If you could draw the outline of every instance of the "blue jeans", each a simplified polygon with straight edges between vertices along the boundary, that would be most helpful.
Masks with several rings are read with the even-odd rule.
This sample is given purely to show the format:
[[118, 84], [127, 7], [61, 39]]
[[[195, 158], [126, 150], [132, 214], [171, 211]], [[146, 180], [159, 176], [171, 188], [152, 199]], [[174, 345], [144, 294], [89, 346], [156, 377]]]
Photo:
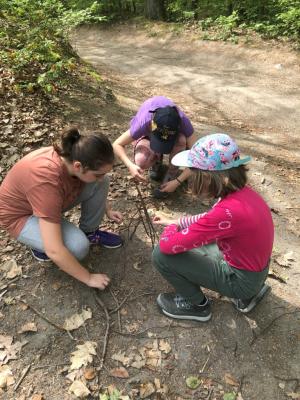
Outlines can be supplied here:
[[[61, 224], [63, 242], [70, 252], [79, 260], [81, 260], [86, 257], [89, 251], [90, 243], [84, 232], [92, 232], [98, 228], [104, 216], [106, 208], [106, 203], [109, 187], [109, 177], [104, 177], [103, 181], [86, 184], [79, 196], [71, 206], [66, 211], [71, 209], [80, 204], [81, 204], [81, 215], [79, 223], [79, 228], [67, 220], [63, 218]], [[45, 252], [40, 230], [39, 222], [39, 218], [33, 215], [27, 220], [20, 234], [17, 239], [21, 243], [41, 252]]]

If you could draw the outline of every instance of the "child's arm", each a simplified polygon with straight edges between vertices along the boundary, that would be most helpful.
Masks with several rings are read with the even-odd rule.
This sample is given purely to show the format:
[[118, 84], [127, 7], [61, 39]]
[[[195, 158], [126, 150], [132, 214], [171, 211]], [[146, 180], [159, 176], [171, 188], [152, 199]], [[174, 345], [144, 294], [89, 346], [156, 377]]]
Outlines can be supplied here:
[[191, 225], [191, 224], [196, 223], [199, 219], [205, 215], [207, 214], [205, 213], [207, 212], [199, 214], [190, 216], [186, 216], [179, 218], [178, 223], [180, 230], [184, 229]]
[[49, 222], [43, 218], [40, 218], [39, 222], [40, 226], [41, 234], [44, 245], [45, 251], [49, 258], [62, 270], [73, 277], [91, 287], [103, 289], [109, 284], [110, 280], [106, 274], [92, 274], [78, 262], [78, 261], [65, 246], [62, 239], [61, 227], [60, 224]]

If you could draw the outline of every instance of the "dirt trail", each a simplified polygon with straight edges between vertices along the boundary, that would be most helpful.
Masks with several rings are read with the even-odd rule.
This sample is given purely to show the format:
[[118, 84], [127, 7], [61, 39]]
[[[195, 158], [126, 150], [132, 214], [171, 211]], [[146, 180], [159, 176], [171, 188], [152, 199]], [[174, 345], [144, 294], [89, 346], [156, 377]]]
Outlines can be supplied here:
[[[272, 208], [276, 232], [273, 267], [276, 274], [279, 257], [292, 250], [293, 258], [292, 268], [280, 269], [279, 275], [286, 277], [288, 284], [271, 279], [272, 294], [254, 317], [236, 320], [237, 315], [230, 315], [222, 307], [216, 313], [213, 326], [202, 328], [199, 333], [176, 338], [181, 363], [177, 374], [187, 374], [198, 365], [197, 359], [203, 358], [203, 342], [214, 340], [217, 357], [212, 367], [218, 375], [231, 368], [245, 379], [244, 399], [286, 399], [288, 391], [299, 390], [299, 380], [295, 386], [290, 378], [300, 377], [299, 362], [299, 314], [300, 298], [298, 294], [299, 280], [299, 270], [297, 264], [300, 257], [299, 232], [300, 189], [299, 185], [300, 157], [299, 123], [300, 119], [300, 80], [299, 55], [287, 49], [265, 45], [262, 49], [224, 43], [196, 41], [192, 34], [179, 36], [165, 32], [159, 27], [157, 32], [144, 30], [134, 26], [125, 25], [106, 30], [95, 28], [80, 28], [73, 39], [73, 44], [81, 57], [93, 65], [109, 83], [117, 99], [120, 111], [116, 134], [127, 128], [129, 119], [143, 100], [152, 95], [161, 94], [168, 96], [181, 106], [191, 118], [198, 134], [220, 131], [231, 133], [237, 138], [243, 150], [252, 155], [251, 181], [267, 200]], [[268, 321], [279, 315], [288, 311], [287, 317], [274, 325], [272, 331], [264, 341], [259, 341], [255, 347], [246, 344], [249, 333], [255, 335], [256, 329], [263, 334]], [[191, 340], [200, 340], [201, 346], [192, 354], [187, 348]], [[171, 204], [169, 208], [179, 210], [184, 206]], [[234, 349], [234, 345], [239, 347], [239, 354]]]

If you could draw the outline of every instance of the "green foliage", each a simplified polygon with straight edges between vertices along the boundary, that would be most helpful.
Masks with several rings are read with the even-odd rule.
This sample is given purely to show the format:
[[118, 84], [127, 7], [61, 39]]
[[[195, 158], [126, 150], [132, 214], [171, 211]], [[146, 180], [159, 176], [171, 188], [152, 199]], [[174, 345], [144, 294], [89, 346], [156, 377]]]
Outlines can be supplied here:
[[95, 21], [103, 21], [105, 17], [95, 15], [98, 10], [97, 2], [92, 3], [88, 9], [74, 11], [66, 8], [60, 0], [0, 0], [0, 22], [2, 27], [0, 37], [0, 59], [2, 63], [13, 71], [16, 79], [16, 87], [30, 91], [40, 88], [49, 93], [57, 90], [61, 85], [61, 79], [73, 70], [76, 65], [76, 58], [68, 42], [68, 35], [72, 28], [84, 22]]

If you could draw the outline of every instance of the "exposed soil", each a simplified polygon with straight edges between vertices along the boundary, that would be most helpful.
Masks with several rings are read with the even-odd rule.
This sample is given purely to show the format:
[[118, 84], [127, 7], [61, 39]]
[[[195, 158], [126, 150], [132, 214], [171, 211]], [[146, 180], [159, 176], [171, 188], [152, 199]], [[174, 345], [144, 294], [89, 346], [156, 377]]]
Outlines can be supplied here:
[[[157, 94], [168, 96], [183, 108], [192, 121], [199, 136], [205, 133], [223, 131], [235, 137], [245, 152], [253, 157], [250, 173], [251, 184], [265, 197], [271, 207], [276, 228], [276, 236], [269, 283], [273, 289], [252, 313], [246, 316], [235, 311], [230, 302], [214, 293], [207, 293], [213, 300], [213, 319], [206, 323], [172, 321], [160, 314], [154, 300], [158, 293], [170, 289], [151, 265], [151, 242], [141, 223], [131, 238], [132, 228], [126, 228], [130, 222], [137, 223], [136, 206], [138, 199], [136, 190], [126, 178], [127, 170], [119, 165], [112, 177], [111, 198], [116, 208], [125, 212], [126, 220], [121, 229], [125, 239], [124, 247], [117, 250], [93, 248], [86, 264], [91, 270], [107, 272], [112, 277], [112, 287], [100, 295], [108, 310], [112, 310], [125, 299], [120, 311], [111, 313], [111, 328], [106, 339], [106, 319], [104, 311], [95, 300], [93, 291], [60, 272], [53, 264], [45, 266], [32, 260], [29, 251], [1, 233], [1, 264], [14, 256], [24, 273], [12, 283], [3, 276], [0, 285], [1, 334], [13, 336], [15, 342], [27, 341], [15, 359], [8, 363], [17, 382], [26, 366], [32, 365], [17, 390], [10, 386], [0, 395], [4, 399], [36, 399], [74, 399], [74, 395], [68, 393], [71, 382], [66, 378], [71, 356], [77, 345], [89, 340], [97, 342], [97, 354], [92, 363], [98, 376], [85, 382], [91, 393], [90, 398], [99, 398], [99, 394], [111, 383], [131, 398], [172, 399], [223, 399], [225, 393], [239, 393], [238, 400], [269, 400], [300, 399], [300, 341], [299, 318], [300, 314], [299, 277], [299, 222], [300, 216], [299, 157], [300, 84], [299, 55], [281, 45], [242, 46], [223, 43], [199, 41], [193, 32], [181, 33], [169, 32], [167, 26], [158, 24], [146, 29], [133, 25], [121, 25], [105, 30], [98, 28], [80, 28], [72, 40], [81, 58], [92, 63], [104, 80], [104, 84], [93, 84], [89, 81], [79, 81], [77, 87], [60, 98], [59, 111], [50, 125], [62, 126], [64, 120], [77, 123], [87, 130], [97, 129], [107, 134], [112, 140], [127, 129], [129, 120], [143, 100]], [[110, 371], [122, 364], [111, 357], [117, 353], [136, 354], [138, 349], [147, 345], [155, 348], [155, 339], [163, 339], [171, 345], [170, 353], [161, 352], [161, 365], [136, 368], [126, 366], [130, 378], [123, 379], [110, 376]], [[187, 212], [197, 213], [205, 209], [183, 189], [163, 203], [148, 199], [147, 207], [176, 215]], [[59, 328], [72, 314], [81, 312], [83, 308], [90, 308], [93, 316], [81, 327], [72, 332], [72, 337]], [[152, 395], [144, 397], [142, 389], [156, 378], [168, 386], [168, 392], [157, 388]], [[202, 383], [196, 391], [186, 387], [185, 378], [192, 375], [201, 377]], [[35, 321], [37, 332], [19, 333], [22, 325]], [[100, 370], [103, 346], [107, 343], [104, 367]], [[37, 315], [31, 307], [25, 309], [20, 298], [42, 314], [44, 318]], [[46, 322], [45, 317], [56, 323], [56, 327]], [[151, 186], [142, 190], [146, 198]], [[77, 210], [69, 218], [77, 220]]]

